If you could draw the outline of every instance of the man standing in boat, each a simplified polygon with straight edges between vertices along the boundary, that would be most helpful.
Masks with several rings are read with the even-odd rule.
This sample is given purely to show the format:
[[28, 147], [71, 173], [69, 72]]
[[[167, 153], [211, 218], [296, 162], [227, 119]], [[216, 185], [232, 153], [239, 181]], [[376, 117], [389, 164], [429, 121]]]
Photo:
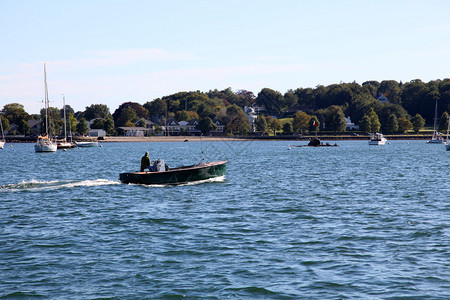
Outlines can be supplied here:
[[141, 167], [140, 171], [142, 172], [147, 168], [148, 168], [150, 172], [151, 171], [150, 166], [151, 165], [149, 155], [148, 157], [149, 153], [150, 152], [146, 152], [144, 156], [142, 157], [141, 162]]

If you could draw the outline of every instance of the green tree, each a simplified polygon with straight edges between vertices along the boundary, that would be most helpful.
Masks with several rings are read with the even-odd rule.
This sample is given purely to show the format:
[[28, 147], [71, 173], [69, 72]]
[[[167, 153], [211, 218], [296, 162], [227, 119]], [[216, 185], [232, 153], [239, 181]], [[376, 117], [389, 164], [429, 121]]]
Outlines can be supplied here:
[[406, 118], [403, 117], [398, 119], [399, 126], [399, 130], [401, 133], [405, 133], [409, 130], [413, 129], [413, 126], [411, 122]]
[[310, 121], [312, 117], [304, 112], [302, 111], [298, 111], [295, 115], [293, 121], [292, 128], [293, 126], [293, 131], [299, 133], [303, 133], [305, 129], [306, 130], [307, 130], [309, 126], [309, 121]]
[[269, 129], [271, 129], [272, 130], [274, 135], [276, 135], [276, 131], [281, 130], [282, 126], [280, 121], [279, 120], [274, 118], [270, 116], [268, 117], [266, 117], [266, 119]]
[[188, 111], [184, 110], [180, 110], [182, 111], [177, 111], [176, 115], [176, 119], [178, 122], [181, 121], [189, 121], [191, 118], [191, 116], [190, 116]]
[[256, 131], [260, 132], [263, 134], [267, 133], [268, 129], [268, 125], [266, 119], [263, 115], [258, 115], [256, 121], [255, 119], [255, 123]]
[[167, 102], [159, 98], [149, 102], [148, 102], [144, 104], [144, 108], [146, 108], [148, 112], [149, 116], [154, 116], [159, 115], [163, 116], [166, 115], [168, 109], [167, 108]]
[[284, 103], [283, 102], [283, 96], [280, 92], [267, 88], [263, 88], [258, 94], [257, 98], [256, 99], [256, 103], [259, 105], [264, 106], [270, 115], [278, 115], [281, 111], [283, 108]]
[[327, 117], [326, 126], [328, 130], [331, 130], [335, 132], [340, 132], [345, 131], [346, 127], [346, 123], [345, 116], [342, 110], [339, 106], [333, 106], [335, 105], [331, 106], [327, 109]]
[[86, 119], [83, 118], [77, 123], [76, 128], [76, 132], [81, 135], [84, 135], [88, 133], [89, 132], [89, 128], [87, 122], [86, 123]]
[[9, 131], [11, 129], [9, 119], [5, 118], [6, 117], [1, 116], [1, 120], [4, 132], [5, 131]]
[[225, 132], [230, 133], [230, 134], [237, 133], [242, 134], [240, 135], [247, 134], [250, 130], [250, 124], [248, 120], [243, 113], [236, 116], [229, 121], [225, 127]]
[[125, 124], [129, 123], [133, 123], [133, 124], [138, 121], [139, 118], [138, 117], [135, 110], [133, 108], [129, 107], [125, 107], [120, 110], [120, 113], [116, 121], [117, 127], [123, 126], [127, 126]]
[[446, 110], [442, 115], [440, 119], [438, 127], [438, 131], [442, 132], [446, 132], [448, 127], [449, 114], [448, 114]]
[[129, 121], [135, 123], [133, 122], [137, 122], [140, 118], [145, 118], [149, 115], [147, 109], [138, 103], [132, 102], [127, 102], [122, 104], [114, 111], [114, 112], [112, 116], [117, 127], [122, 126]]
[[360, 130], [364, 131], [365, 132], [370, 132], [371, 130], [371, 121], [368, 115], [364, 115], [361, 120], [359, 124]]
[[29, 120], [29, 114], [24, 110], [24, 106], [22, 104], [16, 103], [10, 103], [12, 104], [8, 104], [4, 105], [3, 110], [3, 118], [4, 118], [8, 119], [10, 124], [14, 124], [18, 125], [20, 124], [22, 120]]
[[55, 136], [60, 134], [63, 123], [62, 119], [58, 108], [54, 107], [49, 107], [49, 108], [46, 115], [45, 110], [46, 109], [41, 109], [40, 113], [41, 117], [45, 124], [46, 120], [46, 116], [49, 116], [48, 117], [49, 134]]
[[108, 117], [104, 122], [104, 126], [103, 128], [107, 133], [108, 134], [114, 134], [115, 132], [114, 122], [112, 117]]
[[93, 119], [100, 118], [105, 119], [112, 116], [109, 109], [107, 105], [101, 104], [93, 104], [88, 107], [85, 108], [85, 111], [84, 118], [89, 121]]
[[[360, 128], [365, 131], [372, 132], [377, 132], [380, 130], [381, 126], [380, 122], [379, 121], [378, 116], [375, 111], [371, 108], [365, 115], [363, 118], [364, 119], [364, 123], [361, 125], [360, 123]], [[361, 127], [362, 125], [362, 129]]]
[[283, 126], [282, 131], [283, 129], [283, 134], [288, 135], [292, 134], [293, 130], [293, 127], [291, 122], [286, 122]]
[[412, 119], [411, 121], [412, 123], [414, 132], [417, 133], [423, 128], [425, 124], [425, 120], [420, 114], [416, 114]]
[[67, 127], [68, 135], [69, 135], [71, 131], [73, 133], [77, 131], [77, 126], [78, 122], [77, 120], [72, 113], [70, 113], [66, 115]]
[[391, 114], [388, 119], [386, 123], [386, 124], [385, 128], [386, 132], [390, 133], [397, 132], [399, 127], [398, 120], [395, 114]]
[[224, 123], [228, 124], [225, 127], [225, 132], [232, 134], [234, 133], [245, 134], [249, 132], [251, 128], [250, 129], [250, 124], [244, 113], [242, 109], [236, 105], [231, 105], [227, 107], [226, 112], [226, 118], [224, 118], [228, 121]]
[[23, 134], [24, 135], [29, 135], [30, 133], [30, 127], [27, 121], [23, 119], [22, 119], [20, 124], [19, 125], [19, 132]]
[[197, 124], [197, 129], [201, 131], [204, 135], [208, 135], [211, 130], [215, 130], [217, 129], [217, 125], [208, 117], [203, 117], [205, 118], [200, 119], [198, 126]]

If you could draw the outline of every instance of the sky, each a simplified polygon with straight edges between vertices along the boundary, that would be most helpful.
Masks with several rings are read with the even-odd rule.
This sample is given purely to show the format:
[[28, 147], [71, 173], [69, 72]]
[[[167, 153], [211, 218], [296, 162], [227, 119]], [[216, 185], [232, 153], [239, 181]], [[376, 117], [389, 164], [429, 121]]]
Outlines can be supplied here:
[[249, 90], [256, 95], [265, 87], [284, 93], [290, 90], [355, 81], [360, 84], [370, 80], [393, 80], [407, 82], [418, 78], [426, 82], [450, 77], [450, 0], [376, 0], [219, 0], [0, 0], [0, 109], [8, 103], [21, 103], [29, 114], [39, 113], [44, 95], [44, 62], [46, 66], [50, 106], [62, 108], [63, 100], [76, 111], [83, 111], [92, 104], [106, 104], [112, 113], [124, 102], [133, 101], [141, 104], [182, 91], [207, 91], [216, 89]]

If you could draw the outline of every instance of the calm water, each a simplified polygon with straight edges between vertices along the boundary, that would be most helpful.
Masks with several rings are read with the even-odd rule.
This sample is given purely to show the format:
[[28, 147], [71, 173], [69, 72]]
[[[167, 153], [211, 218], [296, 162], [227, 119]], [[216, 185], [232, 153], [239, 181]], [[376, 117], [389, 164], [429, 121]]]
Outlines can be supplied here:
[[199, 162], [201, 143], [104, 143], [103, 147], [76, 149], [54, 153], [34, 153], [33, 144], [17, 144], [0, 151], [0, 298], [125, 299], [160, 298], [263, 299], [450, 299], [450, 198], [449, 169], [450, 152], [446, 152], [443, 145], [429, 145], [422, 141], [391, 141], [389, 145], [368, 147], [367, 141], [341, 141], [340, 147], [320, 148], [287, 148], [289, 144], [307, 144], [299, 142], [204, 142], [203, 147], [208, 161], [229, 159], [226, 179], [216, 182], [170, 187], [158, 187], [120, 184], [117, 177], [120, 172], [137, 170], [142, 155], [149, 150], [151, 158], [163, 158], [170, 167]]

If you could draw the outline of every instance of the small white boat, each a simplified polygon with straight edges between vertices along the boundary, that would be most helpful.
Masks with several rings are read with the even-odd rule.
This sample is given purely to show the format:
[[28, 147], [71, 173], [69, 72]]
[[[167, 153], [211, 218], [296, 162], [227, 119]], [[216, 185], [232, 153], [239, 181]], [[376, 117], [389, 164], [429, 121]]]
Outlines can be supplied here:
[[45, 96], [44, 102], [45, 116], [45, 135], [39, 135], [36, 143], [34, 147], [36, 153], [37, 152], [56, 152], [57, 150], [57, 145], [51, 139], [49, 135], [49, 130], [50, 132], [52, 131], [48, 129], [51, 127], [51, 123], [49, 120], [49, 116], [48, 112], [49, 106], [48, 92], [46, 74], [46, 68], [44, 63], [44, 74]]
[[383, 135], [384, 134], [378, 133], [374, 133], [373, 135], [372, 133], [369, 141], [369, 145], [386, 145], [384, 144], [388, 141], [387, 140]]
[[90, 141], [86, 142], [75, 142], [77, 147], [98, 147], [99, 145], [98, 141]]

